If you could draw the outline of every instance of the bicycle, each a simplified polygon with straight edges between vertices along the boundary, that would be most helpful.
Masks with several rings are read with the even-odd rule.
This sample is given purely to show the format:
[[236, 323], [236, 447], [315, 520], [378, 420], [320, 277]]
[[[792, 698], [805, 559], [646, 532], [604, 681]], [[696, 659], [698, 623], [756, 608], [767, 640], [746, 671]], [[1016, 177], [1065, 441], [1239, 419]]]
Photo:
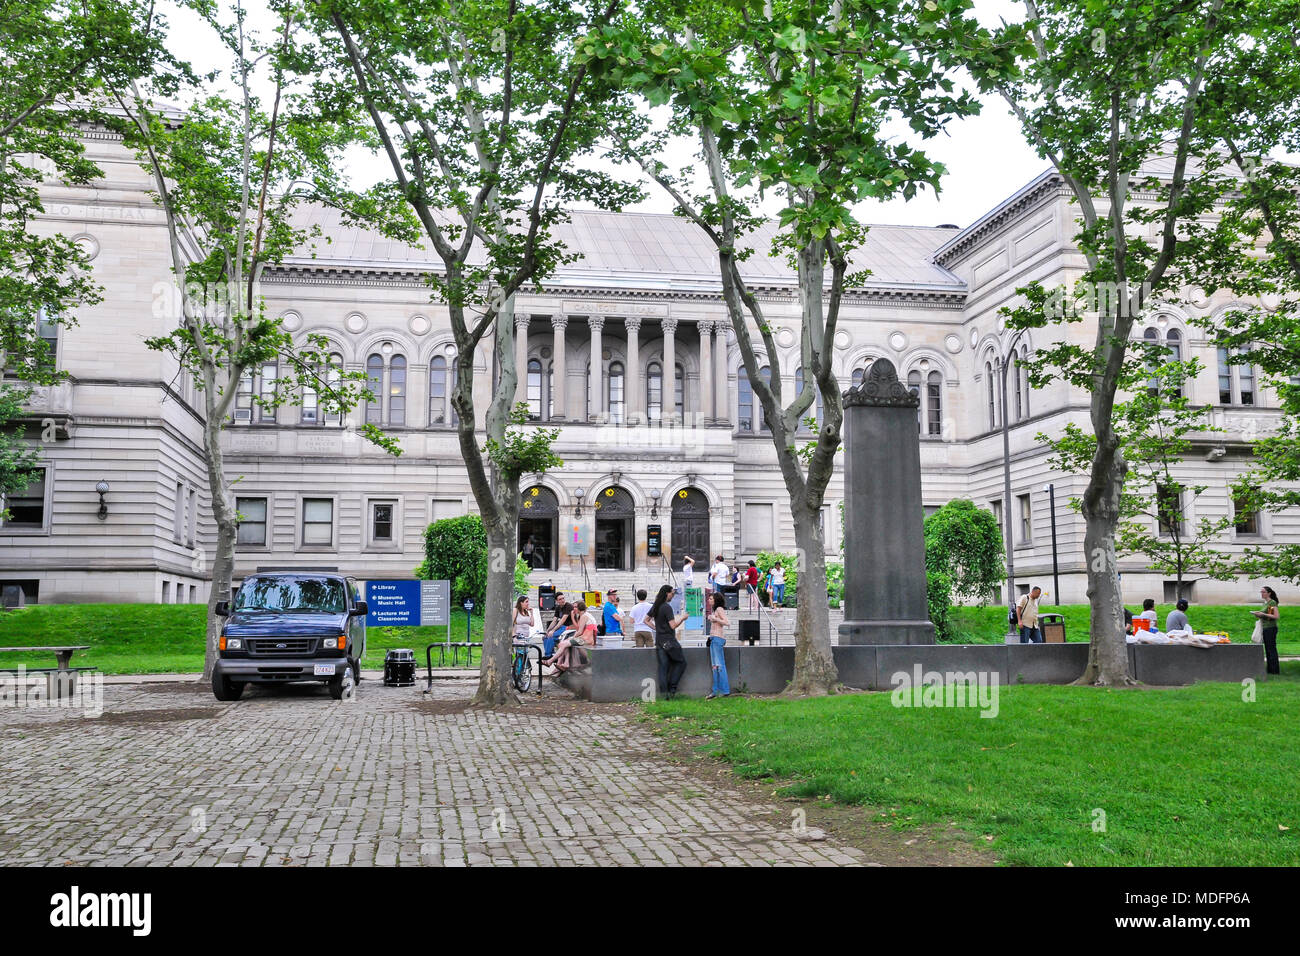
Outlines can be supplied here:
[[512, 681], [518, 692], [525, 693], [531, 688], [533, 677], [533, 671], [530, 665], [530, 651], [537, 650], [539, 665], [540, 665], [541, 649], [538, 645], [528, 642], [515, 641], [513, 645], [512, 662]]

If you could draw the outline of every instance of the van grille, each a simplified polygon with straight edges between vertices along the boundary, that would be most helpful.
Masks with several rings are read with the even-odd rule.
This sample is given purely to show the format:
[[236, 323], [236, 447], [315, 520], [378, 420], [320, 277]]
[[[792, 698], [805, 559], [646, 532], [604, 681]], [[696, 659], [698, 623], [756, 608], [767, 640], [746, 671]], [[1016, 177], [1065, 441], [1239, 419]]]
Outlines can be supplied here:
[[313, 652], [316, 639], [308, 638], [261, 638], [248, 640], [248, 646], [250, 654], [258, 656], [278, 656], [307, 655]]

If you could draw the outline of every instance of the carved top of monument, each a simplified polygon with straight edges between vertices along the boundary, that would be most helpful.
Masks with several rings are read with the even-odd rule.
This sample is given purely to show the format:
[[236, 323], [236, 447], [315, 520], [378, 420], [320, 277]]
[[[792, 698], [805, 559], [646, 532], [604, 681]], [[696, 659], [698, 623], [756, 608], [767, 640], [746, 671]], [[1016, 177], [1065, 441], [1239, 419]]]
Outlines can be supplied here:
[[873, 362], [861, 384], [851, 388], [843, 394], [843, 403], [844, 407], [857, 406], [889, 406], [918, 408], [920, 400], [918, 395], [911, 392], [898, 378], [894, 365], [887, 358], [879, 358]]

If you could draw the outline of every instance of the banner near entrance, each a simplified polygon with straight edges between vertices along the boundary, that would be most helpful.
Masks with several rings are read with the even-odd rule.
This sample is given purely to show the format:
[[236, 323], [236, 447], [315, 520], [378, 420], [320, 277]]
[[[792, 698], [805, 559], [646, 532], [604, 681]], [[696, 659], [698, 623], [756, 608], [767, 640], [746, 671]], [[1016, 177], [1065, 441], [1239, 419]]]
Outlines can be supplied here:
[[588, 529], [585, 523], [574, 522], [568, 525], [567, 548], [569, 556], [586, 556], [589, 552], [589, 546]]
[[686, 588], [685, 593], [685, 610], [688, 616], [684, 624], [684, 629], [688, 631], [703, 631], [705, 623], [703, 603], [703, 591], [699, 588]]
[[387, 580], [366, 582], [366, 596], [368, 611], [366, 617], [366, 626], [399, 626], [448, 625], [450, 614], [450, 581]]

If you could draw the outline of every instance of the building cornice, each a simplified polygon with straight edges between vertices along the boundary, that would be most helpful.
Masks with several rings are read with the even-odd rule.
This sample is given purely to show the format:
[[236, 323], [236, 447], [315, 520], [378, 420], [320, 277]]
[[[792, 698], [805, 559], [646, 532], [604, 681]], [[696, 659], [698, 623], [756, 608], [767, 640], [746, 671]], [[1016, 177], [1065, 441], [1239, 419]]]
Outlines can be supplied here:
[[1029, 212], [1061, 197], [1068, 197], [1071, 193], [1060, 175], [1050, 170], [1045, 172], [972, 224], [961, 231], [937, 250], [931, 257], [936, 264], [949, 268], [991, 235], [1003, 229], [1011, 222], [1022, 218]]
[[[433, 270], [353, 265], [295, 263], [267, 268], [261, 277], [264, 286], [339, 286], [400, 289], [427, 288]], [[620, 287], [616, 284], [594, 285], [560, 281], [544, 285], [540, 291], [526, 293], [530, 298], [547, 297], [608, 302], [612, 299], [625, 299], [629, 301], [690, 301], [722, 303], [721, 289], [694, 287]], [[967, 292], [960, 288], [946, 289], [915, 286], [867, 287], [846, 290], [843, 301], [847, 305], [887, 304], [894, 307], [962, 310], [965, 304]], [[797, 286], [772, 283], [753, 283], [750, 288], [761, 302], [778, 304], [798, 301]]]

